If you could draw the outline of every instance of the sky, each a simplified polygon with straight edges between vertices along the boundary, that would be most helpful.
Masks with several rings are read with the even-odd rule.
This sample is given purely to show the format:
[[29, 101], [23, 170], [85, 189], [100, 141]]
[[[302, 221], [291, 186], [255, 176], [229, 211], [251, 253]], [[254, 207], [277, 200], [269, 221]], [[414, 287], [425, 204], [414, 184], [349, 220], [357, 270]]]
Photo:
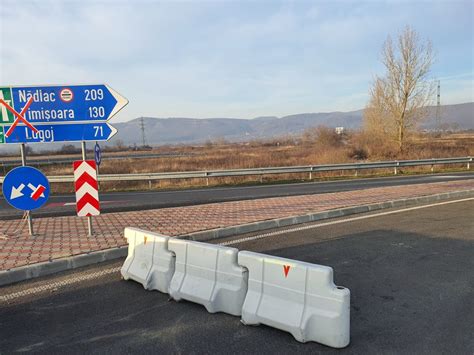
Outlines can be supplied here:
[[423, 40], [431, 40], [436, 56], [429, 78], [441, 81], [441, 104], [452, 104], [474, 101], [474, 1], [155, 1], [145, 0], [123, 1], [23, 1], [0, 0], [0, 86], [106, 83], [128, 99], [130, 104], [114, 118], [115, 123], [141, 117], [193, 117], [198, 118], [221, 117], [248, 118], [311, 112], [349, 111], [363, 108], [368, 100], [368, 90], [375, 76], [384, 72], [381, 62], [381, 49], [388, 35], [395, 37], [408, 25], [417, 31]]

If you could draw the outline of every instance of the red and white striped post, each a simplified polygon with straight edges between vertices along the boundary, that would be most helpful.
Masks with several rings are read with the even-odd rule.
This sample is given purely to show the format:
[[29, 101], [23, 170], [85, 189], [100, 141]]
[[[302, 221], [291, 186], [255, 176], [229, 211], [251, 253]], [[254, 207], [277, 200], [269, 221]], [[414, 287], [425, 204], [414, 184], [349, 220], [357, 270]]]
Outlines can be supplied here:
[[89, 235], [92, 235], [92, 222], [91, 217], [100, 214], [100, 207], [98, 191], [98, 185], [96, 165], [95, 160], [83, 160], [73, 162], [76, 197], [76, 209], [79, 217], [88, 217], [88, 225]]

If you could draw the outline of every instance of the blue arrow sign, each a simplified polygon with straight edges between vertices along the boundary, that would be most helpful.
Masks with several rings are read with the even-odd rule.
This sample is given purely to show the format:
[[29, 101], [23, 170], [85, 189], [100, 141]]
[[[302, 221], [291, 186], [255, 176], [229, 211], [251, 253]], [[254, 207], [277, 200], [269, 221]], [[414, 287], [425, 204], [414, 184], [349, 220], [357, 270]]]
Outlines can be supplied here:
[[94, 151], [95, 161], [98, 167], [101, 163], [101, 151], [100, 147], [96, 142], [95, 148], [94, 146]]
[[45, 204], [48, 199], [50, 192], [50, 186], [47, 178], [42, 172], [34, 168], [27, 166], [23, 167], [19, 167], [12, 170], [6, 175], [3, 182], [2, 191], [7, 202], [16, 209], [27, 211], [33, 210], [39, 208]]
[[[81, 122], [90, 121], [107, 121], [125, 106], [128, 102], [128, 100], [106, 85], [100, 84], [101, 85], [57, 86], [14, 87], [0, 88], [1, 98], [5, 99], [5, 103], [19, 113], [32, 97], [31, 105], [24, 115], [25, 120], [33, 124], [47, 124]], [[15, 118], [11, 111], [7, 110], [6, 107], [1, 107], [0, 114], [0, 124], [12, 124]]]
[[[47, 125], [36, 125], [38, 132], [34, 132], [29, 128], [25, 126], [17, 126], [9, 136], [4, 138], [6, 144], [19, 143], [51, 143], [58, 142], [91, 141], [106, 141], [116, 134], [117, 130], [106, 122], [99, 122], [95, 123], [73, 124]], [[10, 126], [4, 126], [3, 129], [6, 133], [10, 127]]]

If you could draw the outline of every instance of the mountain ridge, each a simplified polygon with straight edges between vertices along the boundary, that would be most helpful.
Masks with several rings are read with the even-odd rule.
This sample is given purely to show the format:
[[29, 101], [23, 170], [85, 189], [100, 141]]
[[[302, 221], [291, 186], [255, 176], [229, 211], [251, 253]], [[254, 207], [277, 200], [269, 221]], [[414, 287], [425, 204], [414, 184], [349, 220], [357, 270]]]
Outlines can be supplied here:
[[[203, 118], [170, 117], [166, 118], [144, 117], [146, 142], [150, 145], [169, 144], [195, 144], [217, 139], [223, 139], [234, 142], [256, 139], [262, 139], [291, 134], [300, 134], [307, 128], [323, 125], [330, 127], [337, 127], [341, 126], [347, 129], [356, 129], [362, 126], [363, 109], [345, 112], [341, 111], [310, 113], [300, 113], [280, 117], [274, 116], [261, 116], [251, 119], [227, 118], [223, 117]], [[463, 130], [474, 129], [474, 102], [449, 105], [440, 106], [441, 121], [446, 128]], [[120, 140], [125, 144], [141, 144], [142, 140], [140, 128], [140, 117], [126, 122], [112, 124], [120, 131], [114, 139]], [[430, 106], [428, 118], [421, 126], [422, 129], [431, 130], [437, 128], [436, 115], [437, 106]]]
[[[300, 113], [280, 117], [274, 116], [261, 116], [251, 119], [227, 118], [223, 117], [209, 118], [170, 117], [164, 118], [144, 117], [146, 142], [149, 145], [182, 144], [199, 144], [218, 139], [224, 139], [230, 142], [238, 142], [269, 138], [287, 135], [298, 135], [308, 128], [323, 125], [330, 127], [337, 127], [341, 126], [347, 129], [356, 129], [362, 126], [363, 109], [346, 112], [341, 111], [310, 113]], [[445, 129], [462, 130], [474, 129], [474, 102], [440, 106], [441, 121]], [[119, 143], [127, 145], [142, 145], [142, 137], [140, 123], [141, 118], [136, 118], [126, 122], [117, 122], [109, 121], [119, 132], [108, 142], [100, 145], [114, 145]], [[421, 125], [422, 129], [432, 130], [437, 127], [436, 116], [436, 105], [429, 108], [428, 119]], [[66, 142], [47, 144], [32, 144], [31, 146], [35, 151], [60, 149]], [[0, 153], [18, 151], [18, 145], [0, 144]], [[79, 146], [78, 142], [72, 145]]]

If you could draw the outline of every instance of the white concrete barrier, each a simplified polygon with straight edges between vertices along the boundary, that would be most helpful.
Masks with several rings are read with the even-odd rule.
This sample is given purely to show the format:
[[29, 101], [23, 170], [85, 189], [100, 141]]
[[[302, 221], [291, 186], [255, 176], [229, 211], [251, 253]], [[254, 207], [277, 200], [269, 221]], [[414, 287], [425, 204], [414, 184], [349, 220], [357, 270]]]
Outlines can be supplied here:
[[249, 271], [248, 290], [242, 310], [242, 323], [249, 325], [265, 324], [291, 333], [300, 342], [314, 341], [331, 347], [340, 348], [347, 346], [350, 340], [350, 291], [345, 288], [335, 286], [333, 282], [333, 268], [287, 259], [250, 252], [244, 251], [238, 253], [238, 264]]
[[240, 316], [247, 288], [247, 271], [237, 264], [237, 249], [210, 244], [174, 239], [169, 239], [168, 249], [174, 253], [176, 262], [175, 271], [170, 286], [170, 296], [178, 301], [183, 299], [204, 305], [210, 313], [223, 312], [233, 315]]
[[128, 255], [121, 269], [121, 274], [125, 280], [131, 279], [140, 283], [148, 290], [157, 290], [164, 293], [168, 293], [169, 285], [174, 272], [174, 255], [167, 250], [169, 237], [154, 233], [134, 228], [125, 228], [125, 237], [129, 243], [128, 251]]

